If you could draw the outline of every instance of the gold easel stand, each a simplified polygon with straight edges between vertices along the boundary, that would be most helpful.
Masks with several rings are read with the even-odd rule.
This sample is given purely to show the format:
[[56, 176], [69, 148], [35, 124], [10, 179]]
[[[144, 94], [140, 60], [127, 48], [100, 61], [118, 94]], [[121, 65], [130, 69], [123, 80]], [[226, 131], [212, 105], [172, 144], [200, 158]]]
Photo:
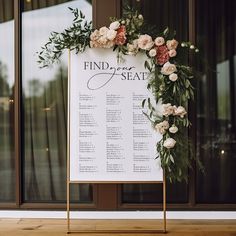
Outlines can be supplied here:
[[[114, 229], [106, 230], [71, 230], [70, 223], [70, 184], [89, 183], [96, 183], [94, 182], [71, 181], [70, 178], [70, 96], [71, 68], [71, 63], [70, 50], [68, 50], [69, 59], [68, 64], [68, 111], [67, 116], [68, 114], [67, 121], [67, 233], [120, 233], [166, 233], [166, 180], [164, 170], [163, 171], [163, 181], [161, 181], [151, 182], [154, 183], [163, 184], [163, 230], [150, 230], [146, 229], [140, 230], [112, 230]], [[111, 182], [95, 182], [98, 183], [121, 183], [138, 183], [136, 182], [131, 182], [127, 181], [121, 182], [109, 181]], [[147, 183], [151, 183], [149, 182], [144, 182]]]
[[[131, 230], [133, 229], [127, 230], [114, 229], [98, 230], [71, 230], [70, 217], [70, 184], [72, 184], [76, 183], [77, 184], [81, 182], [74, 181], [72, 182], [67, 179], [67, 229], [67, 234], [72, 233], [138, 233], [136, 234], [143, 233], [151, 233], [149, 234], [158, 233], [166, 233], [166, 185], [165, 174], [163, 177], [163, 182], [157, 182], [163, 184], [163, 230], [155, 230], [151, 229], [151, 230], [146, 229], [140, 230]], [[67, 177], [68, 179], [69, 173], [70, 172], [67, 172]], [[68, 171], [68, 169], [67, 167], [67, 171]]]

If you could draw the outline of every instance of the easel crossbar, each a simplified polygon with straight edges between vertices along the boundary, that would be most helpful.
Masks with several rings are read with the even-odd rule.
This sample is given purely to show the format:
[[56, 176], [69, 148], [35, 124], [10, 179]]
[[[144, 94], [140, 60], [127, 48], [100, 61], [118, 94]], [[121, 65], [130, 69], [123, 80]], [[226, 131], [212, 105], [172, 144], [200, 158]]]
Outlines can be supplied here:
[[90, 234], [97, 233], [101, 233], [108, 234], [112, 233], [117, 234], [115, 233], [119, 234], [122, 233], [126, 234], [130, 233], [134, 234], [132, 233], [139, 234], [150, 234], [159, 233], [157, 234], [167, 233], [163, 230], [151, 230], [148, 229], [144, 230], [71, 230], [67, 232], [67, 234], [76, 233], [92, 233]]

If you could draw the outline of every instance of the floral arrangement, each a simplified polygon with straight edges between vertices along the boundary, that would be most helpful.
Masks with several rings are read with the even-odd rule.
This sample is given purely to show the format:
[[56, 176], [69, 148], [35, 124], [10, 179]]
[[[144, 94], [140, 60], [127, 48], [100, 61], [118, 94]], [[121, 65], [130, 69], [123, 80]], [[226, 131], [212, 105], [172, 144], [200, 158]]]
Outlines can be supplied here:
[[[187, 180], [187, 173], [188, 169], [191, 165], [193, 156], [189, 155], [190, 147], [188, 139], [188, 128], [190, 125], [187, 114], [187, 109], [188, 101], [194, 98], [194, 89], [191, 83], [193, 76], [192, 69], [184, 63], [182, 56], [188, 55], [189, 51], [198, 52], [197, 48], [189, 42], [183, 42], [179, 43], [175, 38], [175, 34], [167, 28], [162, 33], [156, 34], [152, 27], [148, 26], [144, 21], [143, 16], [136, 11], [128, 10], [121, 19], [112, 18], [109, 27], [104, 26], [99, 29], [92, 29], [92, 23], [86, 21], [84, 15], [76, 9], [70, 9], [74, 15], [73, 25], [66, 29], [61, 33], [53, 32], [47, 42], [39, 53], [39, 62], [42, 67], [46, 67], [59, 60], [64, 49], [76, 50], [76, 52], [83, 52], [87, 47], [96, 48], [110, 48], [117, 52], [117, 58], [119, 62], [123, 61], [123, 55], [136, 55], [139, 53], [145, 53], [147, 58], [143, 65], [149, 70], [148, 83], [147, 88], [152, 92], [156, 103], [152, 104], [150, 98], [145, 99], [142, 103], [143, 108], [148, 111], [144, 113], [150, 121], [155, 131], [161, 134], [162, 138], [156, 145], [158, 156], [155, 158], [160, 158], [162, 167], [165, 170], [166, 176], [170, 181], [178, 181]], [[156, 109], [157, 103], [162, 103], [162, 112]], [[201, 168], [201, 163], [197, 161]]]

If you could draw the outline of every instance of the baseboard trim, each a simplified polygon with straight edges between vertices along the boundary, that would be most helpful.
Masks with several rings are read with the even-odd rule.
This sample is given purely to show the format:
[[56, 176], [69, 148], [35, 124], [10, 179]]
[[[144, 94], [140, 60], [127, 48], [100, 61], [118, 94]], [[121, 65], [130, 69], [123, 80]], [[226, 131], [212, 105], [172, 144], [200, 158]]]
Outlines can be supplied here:
[[[76, 211], [72, 211], [70, 214], [71, 219], [145, 219], [163, 219], [163, 211], [80, 211], [82, 212]], [[236, 220], [236, 211], [167, 211], [167, 219], [202, 219], [200, 220], [209, 219], [221, 219]], [[55, 219], [53, 218], [62, 219], [66, 219], [66, 211], [38, 211], [18, 210], [20, 211], [12, 210], [2, 210], [0, 213], [0, 218], [44, 218]]]

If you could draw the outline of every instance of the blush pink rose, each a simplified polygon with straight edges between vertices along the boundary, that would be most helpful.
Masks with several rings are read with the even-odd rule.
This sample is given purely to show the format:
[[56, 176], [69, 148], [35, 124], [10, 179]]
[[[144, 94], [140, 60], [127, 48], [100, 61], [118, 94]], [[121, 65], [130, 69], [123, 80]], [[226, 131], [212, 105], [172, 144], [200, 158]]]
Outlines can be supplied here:
[[165, 39], [162, 37], [157, 37], [154, 42], [155, 42], [156, 47], [157, 46], [160, 46], [164, 44], [165, 43]]
[[152, 40], [151, 36], [150, 36], [146, 34], [144, 35], [140, 35], [138, 39], [138, 47], [141, 49], [145, 50], [149, 50], [153, 47], [154, 43]]
[[173, 114], [174, 110], [174, 107], [170, 104], [172, 103], [166, 103], [168, 104], [163, 104], [163, 112], [162, 112], [164, 117], [165, 115], [166, 117]]
[[156, 60], [157, 64], [162, 65], [166, 63], [169, 59], [170, 58], [168, 49], [167, 48], [165, 45], [161, 45], [163, 46], [156, 47]]
[[169, 52], [169, 56], [171, 57], [175, 57], [177, 54], [176, 50], [175, 49], [171, 49]]
[[176, 49], [178, 45], [178, 41], [177, 41], [174, 39], [170, 40], [169, 39], [166, 43], [167, 47], [169, 50]]
[[187, 113], [187, 112], [183, 106], [179, 106], [175, 108], [174, 109], [174, 115], [179, 116], [182, 118], [184, 118], [184, 117]]
[[161, 73], [165, 75], [169, 75], [177, 71], [177, 69], [175, 65], [176, 64], [172, 64], [168, 62], [166, 62], [161, 69]]

